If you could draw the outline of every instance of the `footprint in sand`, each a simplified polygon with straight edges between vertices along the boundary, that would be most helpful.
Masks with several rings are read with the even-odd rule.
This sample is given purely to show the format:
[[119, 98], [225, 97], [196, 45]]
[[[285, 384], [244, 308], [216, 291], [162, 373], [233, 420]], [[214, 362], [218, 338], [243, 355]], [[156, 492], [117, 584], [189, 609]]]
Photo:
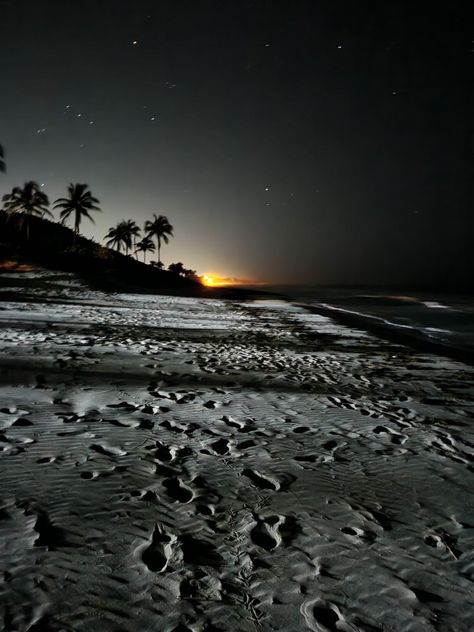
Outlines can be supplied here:
[[124, 401], [122, 401], [117, 404], [108, 404], [107, 407], [112, 408], [116, 408], [124, 410], [128, 412], [134, 411], [138, 408], [135, 404]]
[[338, 623], [344, 623], [344, 619], [337, 605], [317, 599], [304, 603], [301, 607], [301, 612], [304, 616], [307, 627], [315, 632], [337, 632], [342, 629], [350, 629], [340, 627]]
[[142, 419], [140, 422], [138, 427], [141, 429], [148, 430], [149, 430], [153, 429], [154, 425], [154, 423], [148, 419]]
[[155, 448], [151, 447], [151, 449], [154, 449], [154, 456], [159, 460], [165, 462], [171, 461], [174, 457], [172, 452], [170, 448], [166, 445], [160, 441], [156, 441]]
[[173, 477], [163, 481], [163, 485], [167, 490], [168, 495], [175, 500], [182, 503], [188, 503], [194, 498], [194, 494], [191, 489], [184, 484], [178, 477]]
[[203, 404], [203, 406], [209, 409], [213, 409], [217, 408], [220, 404], [221, 403], [214, 401], [216, 400], [209, 400]]
[[216, 549], [213, 543], [200, 539], [198, 539], [191, 535], [183, 534], [180, 538], [180, 542], [183, 555], [183, 563], [198, 566], [207, 566], [218, 567], [223, 564], [223, 559]]
[[177, 433], [180, 434], [184, 432], [187, 430], [187, 426], [185, 424], [177, 422], [171, 422], [168, 420], [163, 421], [165, 422], [160, 423], [160, 426], [166, 428], [166, 429]]
[[99, 472], [95, 471], [85, 471], [80, 474], [81, 478], [87, 480], [91, 480], [99, 477]]
[[46, 457], [42, 457], [36, 460], [36, 463], [41, 464], [48, 464], [53, 462], [56, 461], [56, 457], [52, 456], [44, 456]]
[[253, 420], [249, 418], [244, 422], [239, 421], [227, 415], [225, 415], [220, 419], [230, 427], [235, 428], [242, 433], [247, 433], [255, 430], [256, 428], [255, 424]]
[[127, 455], [127, 452], [119, 448], [111, 446], [105, 446], [98, 444], [91, 444], [90, 449], [100, 454], [110, 457], [114, 457]]
[[400, 434], [384, 426], [378, 426], [374, 427], [373, 432], [376, 434], [384, 434], [389, 436], [391, 442], [398, 445], [402, 445], [408, 440], [408, 436]]
[[38, 512], [36, 522], [33, 529], [39, 534], [34, 543], [34, 546], [41, 547], [45, 547], [49, 550], [54, 550], [58, 547], [64, 546], [68, 546], [66, 542], [64, 530], [54, 525], [50, 520], [48, 515], [44, 512]]
[[141, 554], [141, 559], [150, 571], [158, 573], [164, 572], [167, 568], [173, 552], [173, 546], [177, 539], [176, 535], [166, 532], [159, 524], [155, 524], [155, 528], [149, 541], [149, 545], [144, 548]]
[[221, 455], [225, 455], [229, 453], [230, 447], [229, 442], [225, 439], [222, 438], [210, 444], [210, 446], [214, 453]]
[[295, 455], [294, 459], [299, 462], [306, 462], [313, 463], [317, 461], [319, 457], [317, 455], [313, 455], [309, 454], [311, 455]]
[[254, 516], [257, 522], [250, 533], [250, 537], [255, 544], [269, 552], [278, 547], [282, 542], [282, 538], [279, 529], [281, 525], [285, 522], [285, 517], [280, 515], [267, 516], [262, 518], [255, 514]]
[[245, 450], [249, 448], [257, 446], [256, 442], [252, 440], [245, 440], [241, 442], [239, 442], [236, 446], [238, 450]]
[[367, 530], [365, 531], [357, 527], [346, 526], [340, 529], [341, 532], [349, 536], [372, 542], [376, 539], [376, 534], [372, 532]]
[[250, 479], [254, 485], [261, 489], [269, 489], [277, 492], [280, 488], [280, 483], [274, 479], [270, 477], [263, 475], [256, 470], [247, 468], [241, 473]]

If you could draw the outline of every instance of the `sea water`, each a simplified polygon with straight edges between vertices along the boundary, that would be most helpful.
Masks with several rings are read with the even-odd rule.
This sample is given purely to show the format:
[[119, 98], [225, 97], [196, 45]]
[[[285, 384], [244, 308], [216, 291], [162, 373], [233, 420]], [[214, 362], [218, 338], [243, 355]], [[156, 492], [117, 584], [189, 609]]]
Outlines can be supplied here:
[[466, 356], [474, 355], [474, 295], [392, 290], [385, 288], [340, 287], [279, 286], [271, 289], [287, 296], [290, 300], [316, 308], [321, 307], [327, 310], [331, 310], [335, 317], [343, 315], [352, 315], [363, 328], [375, 324], [380, 331], [381, 327], [396, 332], [402, 339], [404, 334], [437, 344], [448, 349], [462, 350]]

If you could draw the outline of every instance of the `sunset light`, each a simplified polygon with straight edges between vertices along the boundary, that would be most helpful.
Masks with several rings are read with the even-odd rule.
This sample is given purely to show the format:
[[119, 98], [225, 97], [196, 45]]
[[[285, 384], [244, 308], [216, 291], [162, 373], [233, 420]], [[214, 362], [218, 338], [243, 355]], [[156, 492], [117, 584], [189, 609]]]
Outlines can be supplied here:
[[213, 274], [203, 274], [200, 278], [202, 283], [206, 286], [211, 287], [219, 287], [233, 284], [232, 283], [231, 279], [223, 278]]

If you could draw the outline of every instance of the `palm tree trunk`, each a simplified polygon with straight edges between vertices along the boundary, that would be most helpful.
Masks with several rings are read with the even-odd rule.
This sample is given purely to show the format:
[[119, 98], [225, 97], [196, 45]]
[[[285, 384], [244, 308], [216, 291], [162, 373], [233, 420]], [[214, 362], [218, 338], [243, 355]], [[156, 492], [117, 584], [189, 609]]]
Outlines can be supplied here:
[[158, 256], [158, 264], [160, 264], [161, 263], [160, 252], [161, 243], [160, 238], [161, 237], [157, 236]]

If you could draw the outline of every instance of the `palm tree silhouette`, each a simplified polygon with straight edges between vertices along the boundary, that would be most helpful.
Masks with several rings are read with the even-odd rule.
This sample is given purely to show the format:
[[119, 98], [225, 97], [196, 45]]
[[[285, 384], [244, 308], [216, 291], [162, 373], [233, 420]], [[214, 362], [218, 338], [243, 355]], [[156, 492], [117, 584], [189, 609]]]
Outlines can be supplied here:
[[60, 213], [61, 224], [65, 224], [70, 215], [74, 214], [74, 232], [76, 236], [79, 232], [79, 228], [83, 217], [86, 217], [94, 223], [94, 219], [90, 216], [89, 211], [100, 211], [98, 199], [92, 196], [87, 184], [71, 184], [68, 187], [68, 198], [58, 198], [54, 203], [53, 209], [62, 209]]
[[135, 253], [139, 252], [143, 252], [143, 261], [145, 264], [146, 252], [153, 252], [156, 250], [155, 245], [152, 240], [150, 236], [144, 236], [136, 245]]
[[135, 221], [130, 219], [125, 222], [127, 232], [130, 238], [130, 242], [132, 243], [134, 252], [136, 255], [136, 239], [140, 236], [141, 230], [139, 226], [137, 225]]
[[128, 250], [131, 246], [131, 237], [127, 227], [127, 222], [121, 220], [115, 227], [111, 227], [108, 232], [105, 236], [106, 242], [106, 246], [116, 248], [118, 252], [121, 252], [121, 248], [123, 244], [125, 250], [127, 255]]
[[49, 200], [46, 194], [41, 191], [39, 186], [35, 181], [30, 181], [25, 183], [24, 187], [14, 187], [10, 193], [3, 196], [3, 210], [9, 215], [19, 213], [20, 217], [18, 223], [19, 228], [26, 222], [26, 229], [27, 239], [29, 239], [29, 220], [30, 216], [43, 217], [46, 215], [53, 217], [49, 209]]
[[0, 145], [0, 171], [5, 173], [6, 171], [6, 164], [4, 158], [5, 157], [4, 150], [2, 145]]
[[130, 226], [130, 222], [133, 220], [122, 220], [118, 225], [119, 230], [122, 237], [122, 241], [124, 245], [125, 249], [125, 254], [128, 255], [128, 251], [132, 246], [132, 232]]
[[161, 262], [160, 254], [161, 244], [162, 239], [166, 245], [169, 241], [168, 236], [173, 236], [173, 226], [171, 226], [166, 216], [159, 215], [158, 217], [154, 213], [153, 220], [145, 222], [145, 231], [149, 237], [156, 236], [157, 241], [158, 263], [159, 265]]

